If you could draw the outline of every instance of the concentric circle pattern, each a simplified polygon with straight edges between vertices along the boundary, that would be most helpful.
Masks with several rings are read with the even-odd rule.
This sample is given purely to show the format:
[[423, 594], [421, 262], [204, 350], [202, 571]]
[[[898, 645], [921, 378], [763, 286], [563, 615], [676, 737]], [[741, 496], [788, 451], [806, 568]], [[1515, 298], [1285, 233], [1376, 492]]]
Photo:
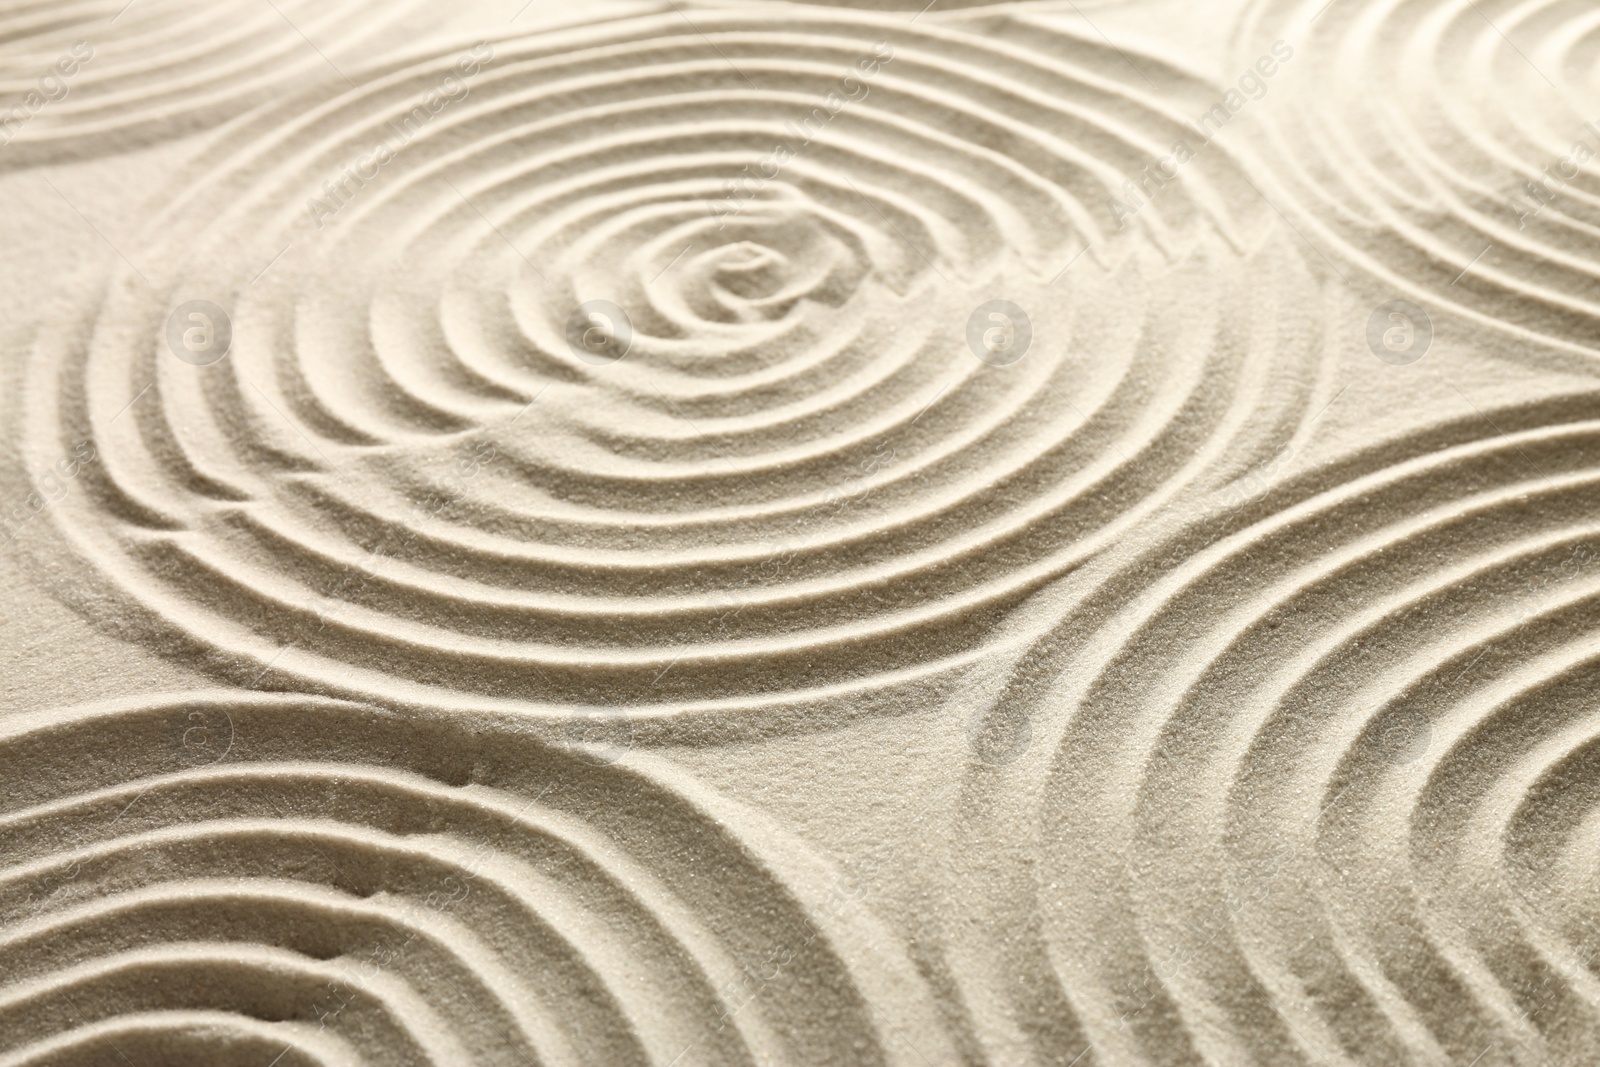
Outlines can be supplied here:
[[[801, 3], [853, 8], [858, 10], [899, 11], [919, 16], [926, 15], [937, 17], [951, 11], [963, 11], [974, 8], [1002, 6], [1038, 10], [1053, 7], [1068, 7], [1071, 0], [934, 0], [933, 4], [925, 0], [757, 0], [758, 3]], [[746, 0], [697, 0], [703, 4], [732, 7]], [[1080, 7], [1100, 6], [1117, 0], [1084, 0]]]
[[[418, 706], [696, 705], [855, 683], [973, 652], [1009, 606], [1114, 541], [1176, 495], [1271, 453], [1302, 416], [1320, 367], [1319, 282], [1220, 147], [1209, 148], [1129, 218], [1124, 185], [1183, 136], [1182, 112], [1216, 92], [1190, 74], [1016, 17], [987, 19], [983, 35], [907, 18], [766, 8], [619, 20], [596, 29], [499, 40], [429, 63], [368, 73], [361, 89], [319, 106], [298, 101], [232, 132], [208, 171], [131, 256], [149, 280], [118, 264], [99, 304], [41, 339], [30, 418], [34, 457], [90, 439], [102, 459], [52, 515], [64, 537], [109, 575], [147, 622], [240, 678], [295, 679], [343, 695]], [[208, 298], [231, 315], [231, 352], [210, 367], [174, 358], [162, 335], [171, 308]], [[1005, 344], [1018, 326], [999, 315], [969, 335], [973, 310], [1000, 299], [1025, 312], [1032, 337], [1021, 360], [979, 359], [968, 336]]]
[[348, 85], [340, 69], [376, 49], [402, 44], [420, 16], [416, 0], [381, 3], [359, 0], [258, 2], [235, 0], [196, 4], [175, 0], [21, 0], [0, 9], [0, 167], [57, 162], [124, 149], [213, 125], [308, 84]]
[[0, 743], [0, 962], [0, 1064], [170, 1063], [175, 1064], [426, 1064], [911, 1063], [952, 1061], [950, 1048], [919, 976], [863, 905], [867, 885], [818, 859], [757, 813], [712, 794], [663, 763], [637, 753], [611, 764], [537, 743], [493, 724], [433, 726], [332, 701], [200, 697], [45, 713]]
[[1063, 1049], [1096, 1064], [1242, 1063], [1586, 1063], [1600, 1039], [1600, 931], [1594, 924], [1595, 825], [1600, 816], [1600, 725], [1593, 692], [1600, 677], [1600, 529], [1592, 507], [1600, 480], [1600, 396], [1505, 406], [1299, 472], [1271, 490], [1105, 563], [1062, 626], [1024, 658], [990, 716], [1028, 721], [1035, 743], [1011, 768], [974, 766], [959, 864], [992, 873], [984, 894], [1008, 901], [979, 924], [951, 923], [963, 965], [1004, 930], [1014, 933], [999, 958], [965, 967], [972, 1003], [1012, 1002], [1021, 1024], [989, 1023], [985, 1041], [1006, 1061], [1020, 1046], [1046, 1059]]
[[1600, 16], [1587, 0], [1262, 0], [1253, 6], [1239, 36], [1238, 59], [1245, 67], [1275, 38], [1293, 42], [1295, 61], [1260, 108], [1273, 130], [1264, 154], [1269, 180], [1286, 194], [1284, 206], [1302, 213], [1308, 238], [1334, 256], [1353, 263], [1388, 288], [1530, 340], [1588, 357], [1600, 350], [1600, 180], [1596, 170], [1600, 148]]

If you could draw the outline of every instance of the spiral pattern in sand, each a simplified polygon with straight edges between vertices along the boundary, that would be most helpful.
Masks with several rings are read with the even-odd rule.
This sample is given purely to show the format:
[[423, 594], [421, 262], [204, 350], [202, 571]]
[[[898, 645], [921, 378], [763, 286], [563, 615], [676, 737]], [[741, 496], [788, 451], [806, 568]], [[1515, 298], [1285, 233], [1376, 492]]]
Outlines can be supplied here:
[[1600, 350], [1600, 126], [1600, 16], [1586, 0], [1389, 0], [1378, 3], [1317, 0], [1262, 0], [1249, 11], [1236, 57], [1242, 70], [1277, 37], [1289, 42], [1296, 55], [1255, 110], [1268, 120], [1271, 136], [1261, 140], [1269, 187], [1314, 243], [1392, 290], [1504, 331], [1521, 344], [1509, 351], [1526, 361], [1530, 340], [1587, 358]]
[[611, 763], [547, 746], [490, 723], [440, 727], [332, 701], [200, 695], [39, 714], [0, 742], [6, 801], [0, 813], [0, 1064], [81, 1064], [121, 1056], [170, 1064], [425, 1064], [912, 1063], [949, 1061], [950, 1050], [919, 976], [861, 903], [868, 884], [821, 860], [752, 810], [714, 794], [663, 762], [637, 752]]
[[[998, 6], [1015, 7], [1026, 6], [1034, 10], [1056, 6], [1066, 7], [1069, 0], [997, 0], [925, 0], [759, 0], [759, 2], [786, 3], [800, 3], [853, 8], [859, 10], [894, 11], [905, 12], [919, 19], [924, 16], [936, 18], [950, 11], [964, 12], [973, 8]], [[700, 3], [732, 7], [744, 0], [699, 0]], [[1089, 7], [1118, 2], [1120, 0], [1084, 0], [1081, 7]]]
[[[1600, 674], [1600, 533], [1591, 506], [1600, 483], [1600, 398], [1590, 395], [1503, 407], [1316, 467], [1107, 569], [1065, 621], [1023, 661], [991, 718], [1030, 723], [1034, 747], [1008, 768], [979, 767], [969, 781], [969, 831], [957, 869], [1008, 870], [1014, 896], [985, 881], [985, 901], [1007, 900], [979, 925], [951, 925], [974, 1004], [1010, 1000], [1021, 1024], [986, 1023], [992, 1048], [1086, 1052], [1082, 1063], [1470, 1063], [1582, 1063], [1600, 1037], [1593, 829], [1600, 812], [1600, 725], [1592, 695]], [[998, 956], [973, 965], [1001, 929], [1014, 934]]]
[[[1009, 606], [1101, 549], [1202, 477], [1269, 452], [1302, 415], [1319, 366], [1318, 282], [1221, 150], [1197, 159], [1134, 220], [1119, 219], [1111, 191], [1180, 136], [1181, 122], [1144, 96], [1121, 53], [1017, 18], [988, 21], [984, 37], [930, 23], [797, 10], [645, 18], [480, 45], [470, 53], [372, 75], [361, 90], [304, 113], [274, 114], [218, 149], [228, 160], [155, 227], [151, 242], [107, 284], [102, 305], [42, 338], [30, 422], [35, 460], [91, 439], [100, 460], [52, 515], [65, 537], [116, 579], [147, 618], [245, 681], [289, 677], [346, 696], [412, 706], [701, 705], [856, 684], [973, 652]], [[229, 308], [233, 347], [223, 361], [199, 368], [173, 357], [162, 337], [169, 310], [195, 298]], [[983, 361], [972, 338], [1032, 326], [1022, 359]], [[1216, 90], [1149, 59], [1174, 99], [1204, 99]], [[1022, 308], [1024, 322], [979, 316], [992, 300]]]
[[346, 88], [342, 69], [374, 51], [403, 44], [421, 6], [414, 0], [374, 3], [369, 0], [214, 0], [203, 5], [172, 0], [23, 0], [0, 9], [0, 168], [22, 164], [54, 163], [126, 149], [217, 124], [288, 92], [299, 93], [307, 83], [333, 83]]

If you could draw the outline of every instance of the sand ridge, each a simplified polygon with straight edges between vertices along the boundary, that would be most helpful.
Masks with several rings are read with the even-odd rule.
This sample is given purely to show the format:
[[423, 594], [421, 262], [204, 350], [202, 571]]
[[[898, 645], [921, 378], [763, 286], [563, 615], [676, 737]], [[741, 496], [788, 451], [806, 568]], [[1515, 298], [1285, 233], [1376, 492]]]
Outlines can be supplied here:
[[[886, 1031], [914, 1027], [921, 1048], [939, 1050], [937, 1011], [896, 943], [860, 906], [858, 884], [755, 812], [708, 792], [662, 762], [634, 757], [626, 765], [529, 741], [503, 726], [405, 719], [340, 702], [222, 692], [53, 711], [5, 738], [8, 807], [0, 816], [7, 989], [0, 999], [7, 1063], [64, 1062], [109, 1036], [132, 1054], [155, 1055], [178, 1035], [227, 1031], [227, 1062], [251, 1063], [261, 1044], [249, 1018], [285, 1021], [272, 1031], [307, 1063], [350, 1058], [449, 1063], [490, 1054], [498, 1062], [665, 1062], [691, 1046], [701, 1060], [824, 1062], [876, 1045], [884, 1062], [917, 1062]], [[55, 1039], [66, 1002], [84, 1029], [68, 1040]], [[197, 990], [174, 1011], [173, 984]], [[835, 1001], [821, 1013], [815, 992]]]
[[[984, 638], [994, 614], [1109, 543], [1229, 446], [1243, 464], [1300, 416], [1317, 375], [1318, 277], [1254, 205], [1228, 202], [1227, 155], [1215, 151], [1137, 221], [1119, 217], [1110, 183], [1180, 127], [1101, 43], [1018, 23], [979, 36], [895, 18], [763, 12], [618, 20], [598, 29], [474, 44], [454, 55], [380, 73], [357, 92], [274, 110], [222, 142], [238, 162], [202, 175], [134, 257], [170, 271], [123, 266], [100, 306], [46, 334], [37, 353], [38, 441], [88, 437], [106, 458], [54, 520], [135, 602], [117, 610], [200, 646], [220, 646], [238, 681], [297, 676], [350, 695], [417, 706], [677, 705], [833, 685], [960, 654]], [[223, 362], [195, 367], [126, 340], [185, 297], [231, 290], [232, 346]], [[1014, 366], [973, 359], [974, 307], [1002, 292], [1036, 342]], [[618, 359], [573, 359], [572, 310], [598, 301], [626, 311]], [[827, 134], [777, 162], [771, 139], [789, 137], [828, 110]], [[1002, 48], [1026, 41], [1010, 80], [978, 75]], [[1211, 291], [1191, 319], [1158, 313], [1200, 287]], [[765, 161], [776, 177], [733, 184], [714, 175]], [[1205, 99], [1210, 87], [1169, 69], [1173, 95]], [[397, 118], [427, 111], [396, 143]]]
[[1597, 184], [1592, 161], [1600, 146], [1596, 124], [1593, 10], [1585, 3], [1321, 3], [1264, 0], [1249, 7], [1237, 34], [1242, 61], [1277, 36], [1297, 40], [1306, 66], [1284, 80], [1284, 100], [1270, 112], [1270, 136], [1261, 140], [1263, 176], [1285, 210], [1296, 212], [1310, 239], [1379, 281], [1383, 290], [1407, 294], [1516, 339], [1513, 358], [1527, 359], [1528, 348], [1550, 346], [1560, 366], [1595, 349]]
[[[0, 111], [0, 168], [31, 166], [117, 152], [216, 125], [308, 83], [344, 80], [338, 68], [364, 54], [400, 48], [419, 28], [435, 28], [446, 21], [412, 0], [377, 5], [356, 0], [317, 4], [285, 0], [282, 6], [231, 2], [198, 5], [169, 0], [78, 0], [69, 4], [31, 1], [9, 4], [0, 17], [0, 35], [7, 47], [0, 64], [0, 98], [16, 105]], [[329, 42], [332, 57], [320, 55], [312, 39]]]
[[476, 0], [450, 6], [19, 3], [0, 14], [0, 188], [78, 225], [81, 269], [27, 290], [28, 249], [0, 258], [17, 291], [50, 290], [17, 316], [3, 362], [0, 577], [24, 616], [45, 597], [75, 625], [29, 655], [68, 685], [22, 678], [0, 720], [0, 1064], [1587, 1064], [1597, 1041], [1592, 103], [1600, 20], [1574, 2], [605, 3], [581, 14]]

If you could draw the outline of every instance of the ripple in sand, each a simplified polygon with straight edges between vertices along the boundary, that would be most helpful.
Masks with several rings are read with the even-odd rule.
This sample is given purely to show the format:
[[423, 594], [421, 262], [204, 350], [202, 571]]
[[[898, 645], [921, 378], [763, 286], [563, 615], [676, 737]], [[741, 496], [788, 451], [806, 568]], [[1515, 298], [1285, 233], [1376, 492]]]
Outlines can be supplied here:
[[[1600, 534], [1591, 507], [1600, 483], [1600, 428], [1593, 395], [1475, 414], [1311, 470], [1106, 568], [1063, 623], [1024, 660], [994, 716], [1027, 718], [1038, 742], [1005, 769], [978, 768], [969, 781], [971, 821], [962, 864], [1009, 871], [1007, 901], [955, 940], [973, 998], [1007, 998], [1023, 1020], [1014, 1034], [988, 1022], [990, 1044], [1094, 1050], [1083, 1062], [1466, 1063], [1493, 1047], [1497, 1062], [1585, 1063], [1600, 1036], [1592, 841], [1600, 789], [1600, 727], [1592, 695], [1600, 678]], [[995, 958], [980, 958], [999, 930], [1020, 931]]]
[[195, 696], [51, 713], [8, 731], [0, 750], [5, 799], [0, 815], [0, 1064], [82, 1064], [119, 1049], [137, 1062], [265, 1064], [289, 1048], [283, 1063], [697, 1063], [950, 1062], [952, 1053], [925, 988], [894, 938], [862, 906], [866, 883], [831, 866], [759, 816], [639, 752], [607, 768], [490, 724], [443, 728], [326, 700]]
[[1476, 322], [1589, 357], [1600, 351], [1600, 178], [1595, 170], [1600, 149], [1600, 21], [1587, 0], [1356, 3], [1345, 0], [1262, 0], [1253, 6], [1238, 37], [1240, 63], [1248, 64], [1275, 37], [1291, 42], [1296, 57], [1256, 110], [1269, 120], [1271, 133], [1262, 145], [1275, 198], [1301, 215], [1310, 240], [1395, 290], [1433, 307], [1446, 306]]
[[[128, 593], [148, 624], [180, 637], [246, 682], [269, 670], [351, 696], [432, 706], [704, 703], [862, 682], [972, 652], [1009, 607], [1124, 534], [1206, 471], [1269, 451], [1301, 414], [1320, 360], [1316, 280], [1224, 152], [1209, 150], [1129, 221], [1112, 194], [1184, 129], [1114, 49], [1019, 19], [987, 20], [983, 37], [900, 18], [763, 10], [623, 20], [596, 30], [500, 40], [472, 52], [468, 94], [437, 100], [441, 80], [463, 57], [402, 69], [303, 115], [298, 104], [237, 135], [133, 257], [155, 281], [114, 274], [99, 305], [45, 337], [36, 364], [35, 442], [93, 440], [102, 459], [80, 493], [51, 512], [63, 534]], [[229, 356], [207, 368], [174, 358], [161, 337], [170, 308], [199, 297], [223, 305], [233, 321]], [[1214, 88], [1141, 56], [1173, 100], [1209, 100]], [[1024, 359], [998, 354], [1025, 335], [1002, 315], [968, 326], [994, 300], [1023, 309], [1032, 332]]]
[[[1074, 0], [935, 0], [931, 3], [927, 0], [757, 0], [757, 2], [800, 3], [851, 8], [862, 10], [908, 12], [920, 18], [925, 15], [937, 17], [947, 12], [986, 7], [1026, 8], [1036, 10], [1054, 7], [1070, 9]], [[747, 0], [700, 0], [701, 3], [732, 7], [748, 2]], [[1094, 7], [1121, 2], [1121, 0], [1082, 0], [1078, 7]]]
[[217, 124], [312, 82], [345, 84], [338, 65], [359, 63], [361, 55], [406, 41], [403, 20], [421, 7], [415, 0], [376, 4], [361, 0], [254, 2], [250, 0], [210, 0], [202, 5], [175, 0], [24, 0], [0, 10], [0, 167], [59, 162], [131, 148]]

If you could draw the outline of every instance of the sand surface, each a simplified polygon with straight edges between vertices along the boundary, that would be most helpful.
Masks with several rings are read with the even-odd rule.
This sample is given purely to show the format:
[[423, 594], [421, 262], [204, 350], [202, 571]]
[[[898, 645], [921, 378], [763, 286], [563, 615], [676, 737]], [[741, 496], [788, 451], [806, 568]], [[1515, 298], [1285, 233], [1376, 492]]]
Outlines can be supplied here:
[[1087, 3], [415, 0], [0, 0], [0, 590], [0, 1065], [312, 1064], [1583, 1065], [1600, 1055], [1600, 14], [1589, 0], [1114, 0]]

